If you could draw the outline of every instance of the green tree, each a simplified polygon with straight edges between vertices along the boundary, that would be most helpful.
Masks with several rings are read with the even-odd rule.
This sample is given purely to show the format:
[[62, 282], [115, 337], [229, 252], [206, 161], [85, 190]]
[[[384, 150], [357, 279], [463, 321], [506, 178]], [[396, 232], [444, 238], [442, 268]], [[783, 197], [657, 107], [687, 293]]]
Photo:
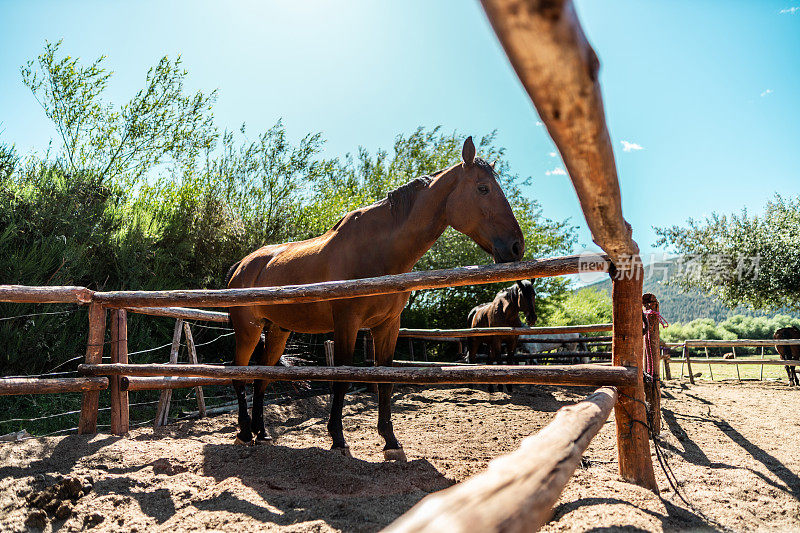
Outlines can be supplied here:
[[695, 288], [718, 297], [729, 307], [744, 303], [755, 309], [776, 310], [785, 307], [800, 311], [800, 207], [800, 197], [785, 199], [777, 194], [765, 206], [763, 215], [750, 215], [745, 209], [738, 215], [725, 215], [713, 214], [702, 221], [689, 220], [686, 227], [655, 228], [660, 237], [656, 245], [664, 245], [683, 256], [684, 266], [677, 276], [677, 282], [684, 288]]
[[612, 322], [612, 303], [608, 293], [591, 287], [588, 287], [569, 292], [553, 312], [550, 322], [553, 325], [573, 325], [607, 323]]
[[113, 73], [105, 68], [105, 55], [86, 66], [72, 56], [58, 57], [61, 41], [54, 44], [47, 41], [44, 52], [21, 68], [22, 79], [54, 124], [61, 141], [63, 153], [56, 159], [65, 171], [91, 173], [100, 183], [123, 179], [130, 187], [156, 165], [169, 162], [182, 166], [192, 165], [200, 152], [212, 146], [217, 134], [213, 124], [212, 106], [217, 92], [186, 94], [183, 86], [187, 72], [182, 68], [181, 59], [171, 60], [165, 56], [147, 72], [144, 88], [118, 109], [102, 98]]

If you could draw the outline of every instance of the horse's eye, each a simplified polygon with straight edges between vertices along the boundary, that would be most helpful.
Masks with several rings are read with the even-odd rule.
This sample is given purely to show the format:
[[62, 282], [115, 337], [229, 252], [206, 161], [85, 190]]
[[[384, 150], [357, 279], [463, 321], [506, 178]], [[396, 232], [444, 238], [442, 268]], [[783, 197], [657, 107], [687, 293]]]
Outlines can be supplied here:
[[489, 186], [484, 184], [482, 184], [478, 186], [478, 190], [480, 194], [485, 195], [489, 193]]

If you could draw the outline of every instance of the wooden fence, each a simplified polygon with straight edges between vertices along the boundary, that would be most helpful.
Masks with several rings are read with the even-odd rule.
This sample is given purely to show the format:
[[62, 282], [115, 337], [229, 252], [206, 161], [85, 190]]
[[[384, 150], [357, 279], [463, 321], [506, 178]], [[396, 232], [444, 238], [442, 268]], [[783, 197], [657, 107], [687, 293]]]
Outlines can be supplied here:
[[[670, 346], [682, 348], [682, 358], [669, 358], [670, 363], [681, 363], [681, 379], [684, 375], [683, 368], [685, 363], [690, 383], [695, 384], [695, 377], [692, 371], [692, 360], [697, 364], [708, 365], [711, 378], [713, 381], [713, 372], [710, 365], [736, 365], [737, 379], [741, 380], [738, 367], [742, 365], [761, 365], [761, 376], [763, 380], [763, 367], [772, 365], [793, 366], [791, 362], [795, 361], [796, 365], [800, 365], [800, 360], [764, 359], [764, 348], [769, 347], [800, 345], [800, 339], [746, 339], [724, 340], [694, 339], [688, 339], [682, 343], [671, 343]], [[750, 347], [761, 348], [761, 359], [737, 359], [734, 352], [737, 347], [741, 348]], [[709, 357], [708, 348], [716, 348], [732, 348], [734, 357], [732, 359], [714, 358]], [[689, 350], [693, 348], [705, 348], [705, 358], [698, 357], [692, 358]]]

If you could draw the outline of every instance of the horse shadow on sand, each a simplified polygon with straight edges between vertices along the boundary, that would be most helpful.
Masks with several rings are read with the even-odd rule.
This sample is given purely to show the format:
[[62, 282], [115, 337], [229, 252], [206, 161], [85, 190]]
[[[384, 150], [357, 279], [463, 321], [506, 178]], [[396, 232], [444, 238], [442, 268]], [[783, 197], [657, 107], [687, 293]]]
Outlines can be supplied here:
[[[238, 484], [220, 484], [221, 490], [211, 498], [192, 504], [200, 510], [226, 512], [246, 515], [257, 521], [281, 526], [320, 520], [334, 528], [349, 531], [375, 531], [384, 528], [429, 494], [452, 486], [456, 481], [447, 477], [426, 459], [416, 459], [405, 463], [365, 461], [356, 457], [346, 457], [318, 447], [296, 448], [279, 445], [241, 447], [227, 444], [209, 444], [204, 447], [203, 473], [219, 483], [233, 477], [257, 494], [249, 493]], [[518, 405], [545, 412], [554, 412], [573, 401], [569, 398], [561, 400], [554, 395], [555, 388], [518, 386], [512, 394], [453, 388], [435, 399], [421, 393], [424, 387], [406, 386], [399, 389], [394, 398], [393, 413], [400, 414], [425, 410], [432, 402], [449, 403], [455, 413], [464, 405]], [[309, 403], [279, 425], [267, 423], [268, 431], [275, 437], [293, 432], [307, 431], [313, 426], [325, 425], [327, 410], [327, 397]], [[361, 393], [348, 398], [346, 417], [376, 411], [375, 394]], [[577, 389], [574, 393], [584, 395], [585, 391]]]
[[302, 522], [321, 521], [336, 529], [350, 531], [376, 531], [385, 527], [430, 493], [447, 488], [456, 482], [441, 474], [427, 459], [417, 459], [405, 463], [387, 462], [371, 462], [352, 457], [346, 457], [317, 447], [295, 448], [278, 445], [247, 447], [231, 445], [205, 445], [203, 473], [220, 483], [229, 478], [236, 478], [256, 495], [240, 486], [222, 483], [220, 492], [213, 497], [193, 504], [201, 511], [214, 511], [246, 515], [259, 522], [285, 526]]

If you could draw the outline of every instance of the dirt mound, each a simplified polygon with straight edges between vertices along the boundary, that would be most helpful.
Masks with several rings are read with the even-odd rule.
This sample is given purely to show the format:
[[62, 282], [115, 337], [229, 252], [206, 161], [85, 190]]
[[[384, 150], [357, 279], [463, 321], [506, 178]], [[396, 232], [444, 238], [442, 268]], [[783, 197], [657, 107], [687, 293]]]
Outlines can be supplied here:
[[[406, 387], [395, 395], [394, 426], [410, 460], [406, 463], [384, 462], [374, 396], [364, 393], [350, 396], [343, 425], [354, 458], [332, 454], [326, 428], [327, 398], [313, 398], [265, 408], [268, 429], [275, 440], [271, 446], [233, 446], [236, 419], [234, 414], [160, 428], [140, 428], [123, 438], [106, 435], [45, 438], [0, 445], [0, 531], [46, 530], [165, 531], [209, 529], [229, 531], [376, 531], [387, 525], [430, 492], [440, 490], [483, 470], [491, 459], [515, 449], [521, 439], [541, 429], [561, 406], [586, 396], [587, 390], [519, 386], [511, 395], [457, 387], [429, 389]], [[784, 420], [781, 407], [798, 403], [800, 392], [777, 385], [716, 383], [685, 387], [674, 384], [665, 389], [663, 446], [690, 507], [674, 494], [660, 469], [656, 471], [662, 497], [621, 481], [617, 474], [614, 424], [608, 422], [587, 451], [586, 468], [580, 469], [565, 491], [546, 530], [575, 531], [632, 526], [641, 530], [728, 529], [800, 529], [800, 456], [797, 452], [800, 432], [797, 422]]]

